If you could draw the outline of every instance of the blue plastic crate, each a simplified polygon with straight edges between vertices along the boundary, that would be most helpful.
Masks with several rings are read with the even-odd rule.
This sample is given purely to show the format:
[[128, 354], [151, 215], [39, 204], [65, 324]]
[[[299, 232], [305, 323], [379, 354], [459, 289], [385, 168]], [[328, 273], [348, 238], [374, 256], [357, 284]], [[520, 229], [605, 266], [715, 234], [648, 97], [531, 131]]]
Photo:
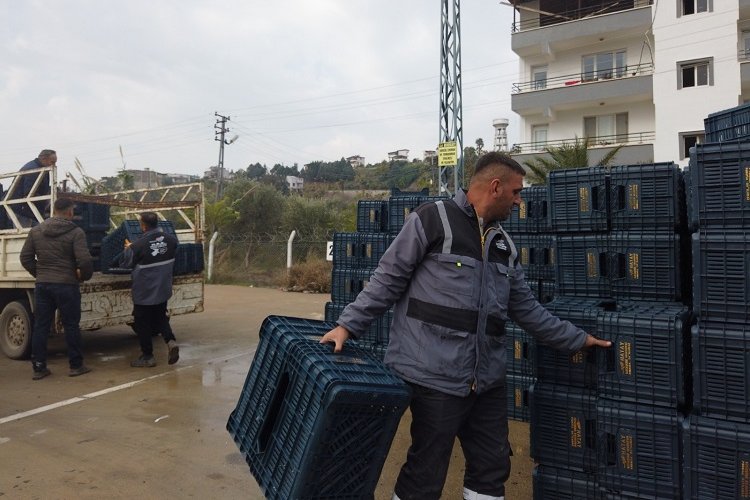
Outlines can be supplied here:
[[535, 343], [534, 338], [527, 333], [519, 326], [511, 321], [507, 321], [505, 326], [506, 344], [507, 351], [506, 362], [506, 369], [508, 374], [534, 377], [535, 347]]
[[597, 392], [599, 396], [617, 400], [685, 410], [689, 410], [691, 370], [690, 365], [690, 331], [691, 317], [687, 306], [677, 303], [640, 302], [618, 302], [616, 310], [600, 312], [597, 318], [597, 333], [601, 338], [612, 341], [612, 348], [599, 350], [599, 359]]
[[750, 423], [750, 324], [733, 324], [721, 322], [707, 322], [700, 319], [698, 323], [692, 327], [693, 357], [693, 406], [700, 415]]
[[[596, 356], [597, 351], [593, 349], [580, 351], [570, 354], [543, 345], [537, 341], [535, 349], [536, 367], [536, 375], [539, 380], [545, 382], [565, 384], [579, 387], [596, 388], [598, 380], [598, 364]], [[599, 336], [597, 329], [597, 319], [600, 313], [608, 309], [612, 309], [614, 305], [612, 301], [606, 301], [573, 297], [559, 297], [544, 305], [550, 312], [561, 319], [569, 321], [590, 334]]]
[[174, 275], [195, 274], [203, 272], [204, 268], [204, 256], [202, 243], [180, 243], [177, 247], [175, 256]]
[[[366, 333], [356, 340], [359, 345], [365, 347], [374, 347], [379, 353], [388, 345], [390, 327], [393, 319], [393, 311], [391, 309], [375, 320]], [[347, 304], [329, 302], [325, 304], [325, 320], [329, 322], [335, 323]]]
[[227, 427], [267, 498], [280, 500], [294, 498], [371, 498], [400, 419], [410, 399], [408, 387], [370, 354], [347, 342], [342, 353], [334, 354], [331, 346], [318, 343], [319, 336], [332, 327], [330, 323], [279, 317], [268, 317], [261, 328], [260, 343], [237, 406], [230, 416]]
[[681, 439], [680, 435], [682, 420], [675, 409], [661, 408], [648, 405], [639, 405], [599, 398], [596, 413], [598, 460], [597, 480], [601, 489], [624, 497], [641, 498], [681, 499]]
[[371, 277], [375, 270], [374, 268], [333, 268], [332, 273], [331, 296], [332, 302], [340, 304], [347, 304], [354, 301], [359, 293], [367, 286]]
[[718, 143], [743, 140], [750, 138], [750, 104], [743, 104], [738, 106], [709, 114], [707, 118], [704, 119], [705, 141], [709, 143]]
[[557, 291], [558, 295], [597, 298], [608, 298], [612, 296], [608, 265], [609, 239], [606, 234], [592, 234], [570, 235], [558, 234], [555, 243], [556, 252], [555, 253]]
[[521, 203], [518, 207], [514, 207], [508, 219], [502, 223], [504, 229], [515, 236], [520, 233], [541, 233], [548, 232], [550, 228], [549, 194], [547, 185], [543, 186], [533, 186], [524, 188], [521, 195], [522, 199]]
[[402, 228], [406, 218], [410, 213], [420, 205], [424, 203], [449, 199], [443, 196], [428, 196], [421, 195], [417, 196], [404, 196], [390, 197], [388, 204], [389, 209], [388, 224], [388, 230], [389, 234], [394, 235], [398, 234]]
[[741, 499], [750, 497], [750, 424], [745, 424], [692, 415], [683, 422], [683, 498], [687, 500], [724, 499]]
[[377, 266], [380, 260], [392, 241], [393, 236], [382, 233], [340, 233], [336, 232], [333, 238], [333, 266], [342, 268], [345, 267], [365, 267], [369, 268]]
[[685, 196], [681, 180], [682, 174], [678, 166], [672, 162], [612, 167], [610, 171], [610, 210], [611, 230], [619, 231], [636, 230], [678, 230], [684, 227], [686, 222]]
[[107, 232], [110, 228], [110, 205], [83, 202], [75, 204], [74, 215], [73, 221], [86, 232], [93, 231], [99, 232], [100, 231]]
[[582, 472], [559, 467], [544, 465], [538, 465], [532, 470], [534, 500], [602, 500], [598, 487], [595, 474]]
[[693, 251], [693, 306], [695, 314], [702, 320], [717, 322], [727, 321], [731, 323], [746, 324], [750, 322], [750, 252], [750, 232], [733, 230], [710, 232], [702, 230], [692, 235]]
[[530, 389], [536, 380], [532, 375], [516, 374], [506, 374], [507, 400], [507, 408], [508, 418], [512, 420], [526, 422], [530, 422]]
[[594, 390], [541, 382], [537, 381], [530, 389], [531, 413], [530, 427], [531, 447], [531, 457], [540, 464], [586, 472], [595, 472], [597, 468], [597, 441], [596, 398]]
[[550, 172], [548, 177], [550, 217], [551, 229], [555, 232], [602, 232], [608, 230], [609, 182], [606, 169], [599, 167], [557, 170]]
[[668, 231], [661, 232], [623, 231], [609, 234], [607, 261], [607, 276], [610, 282], [613, 297], [617, 299], [675, 301], [681, 301], [685, 295], [683, 279], [683, 256], [680, 234]]
[[512, 236], [513, 242], [517, 249], [519, 257], [519, 261], [524, 269], [524, 275], [527, 280], [537, 280], [541, 279], [554, 280], [556, 275], [555, 256], [555, 236], [548, 234], [519, 233]]
[[553, 280], [540, 280], [538, 287], [538, 293], [535, 295], [538, 301], [543, 304], [546, 304], [554, 300], [556, 296], [556, 282]]
[[357, 206], [357, 215], [356, 228], [358, 232], [370, 232], [375, 233], [388, 231], [388, 202], [384, 200], [359, 200]]
[[690, 218], [693, 223], [693, 230], [697, 227], [734, 228], [750, 228], [750, 141], [715, 144], [699, 144], [691, 149], [689, 174], [691, 187]]

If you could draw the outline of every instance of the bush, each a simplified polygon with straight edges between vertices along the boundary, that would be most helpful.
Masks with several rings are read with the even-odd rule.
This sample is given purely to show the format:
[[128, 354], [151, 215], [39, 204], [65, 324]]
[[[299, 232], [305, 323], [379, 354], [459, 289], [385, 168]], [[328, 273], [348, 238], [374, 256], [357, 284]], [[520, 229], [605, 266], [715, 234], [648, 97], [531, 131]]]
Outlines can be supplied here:
[[331, 263], [322, 258], [309, 257], [306, 261], [302, 263], [294, 265], [290, 268], [287, 279], [287, 291], [323, 293], [330, 293], [331, 289], [331, 279], [332, 267]]

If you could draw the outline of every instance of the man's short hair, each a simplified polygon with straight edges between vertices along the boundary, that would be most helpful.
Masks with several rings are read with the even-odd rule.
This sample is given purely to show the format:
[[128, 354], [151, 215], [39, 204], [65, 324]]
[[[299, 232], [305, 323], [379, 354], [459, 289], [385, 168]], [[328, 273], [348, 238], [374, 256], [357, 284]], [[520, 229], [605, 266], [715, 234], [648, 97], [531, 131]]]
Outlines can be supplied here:
[[73, 207], [74, 207], [75, 203], [73, 200], [66, 198], [57, 198], [54, 203], [53, 208], [55, 213], [59, 213], [64, 212], [68, 210]]
[[492, 151], [484, 154], [477, 159], [474, 170], [474, 175], [479, 174], [488, 167], [492, 165], [502, 165], [508, 168], [514, 172], [523, 176], [525, 176], [526, 172], [520, 164], [508, 155], [500, 152]]
[[158, 227], [158, 216], [153, 212], [144, 212], [140, 214], [140, 220], [147, 228], [152, 229]]
[[48, 157], [54, 155], [56, 155], [56, 151], [49, 149], [44, 149], [39, 153], [38, 158], [40, 159]]

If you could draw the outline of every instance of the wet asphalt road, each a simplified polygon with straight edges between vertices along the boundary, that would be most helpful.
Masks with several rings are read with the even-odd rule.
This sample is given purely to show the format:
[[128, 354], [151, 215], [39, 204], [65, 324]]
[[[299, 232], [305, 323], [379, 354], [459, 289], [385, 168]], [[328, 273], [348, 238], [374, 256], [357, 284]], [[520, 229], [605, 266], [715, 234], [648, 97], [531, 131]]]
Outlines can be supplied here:
[[[84, 333], [85, 361], [94, 371], [81, 377], [68, 378], [64, 341], [61, 336], [50, 338], [50, 368], [54, 374], [40, 381], [31, 381], [31, 363], [0, 358], [0, 497], [11, 499], [191, 498], [263, 499], [262, 493], [225, 428], [228, 415], [235, 406], [256, 348], [260, 323], [269, 313], [322, 320], [327, 295], [290, 293], [277, 290], [231, 286], [206, 286], [205, 312], [172, 318], [173, 328], [181, 346], [181, 359], [177, 365], [167, 366], [164, 342], [154, 339], [158, 366], [150, 369], [131, 369], [128, 362], [139, 355], [136, 337], [127, 326]], [[511, 441], [515, 454], [506, 499], [523, 500], [531, 498], [531, 461], [528, 457], [528, 425], [511, 421]], [[375, 499], [390, 499], [393, 484], [408, 447], [409, 412], [404, 416], [385, 465]], [[444, 492], [443, 499], [460, 499], [463, 461], [457, 445]]]

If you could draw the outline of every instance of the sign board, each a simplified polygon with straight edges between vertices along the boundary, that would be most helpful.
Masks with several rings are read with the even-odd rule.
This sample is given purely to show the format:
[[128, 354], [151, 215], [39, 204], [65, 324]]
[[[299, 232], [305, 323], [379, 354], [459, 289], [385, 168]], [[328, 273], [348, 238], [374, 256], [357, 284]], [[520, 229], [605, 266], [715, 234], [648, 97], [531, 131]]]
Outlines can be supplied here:
[[333, 241], [328, 241], [327, 243], [326, 256], [326, 260], [329, 261], [333, 261]]
[[451, 141], [447, 142], [439, 143], [438, 150], [438, 166], [442, 167], [447, 166], [453, 166], [457, 165], [458, 161], [458, 150], [456, 141]]

